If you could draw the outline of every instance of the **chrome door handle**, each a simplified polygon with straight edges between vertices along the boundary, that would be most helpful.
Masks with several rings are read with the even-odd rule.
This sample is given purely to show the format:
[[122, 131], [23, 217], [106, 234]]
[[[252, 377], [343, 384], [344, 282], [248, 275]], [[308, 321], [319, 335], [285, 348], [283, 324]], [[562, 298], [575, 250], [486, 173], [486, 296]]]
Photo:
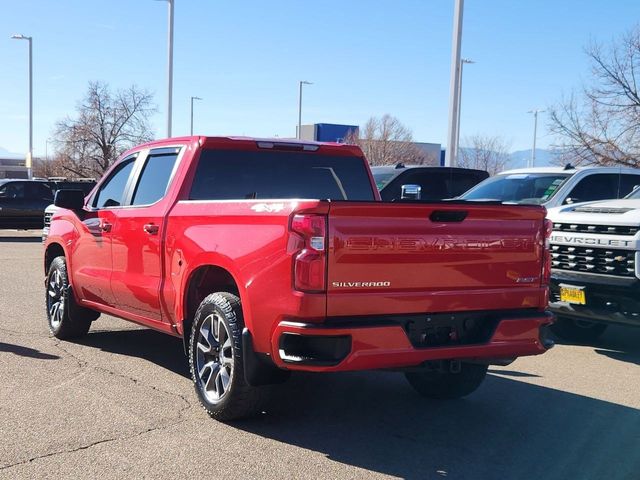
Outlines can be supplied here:
[[112, 224], [107, 222], [102, 222], [100, 225], [101, 230], [104, 232], [110, 232], [112, 227]]
[[145, 224], [143, 228], [145, 232], [151, 235], [155, 235], [157, 234], [159, 230], [159, 226], [152, 223], [148, 223], [150, 224]]

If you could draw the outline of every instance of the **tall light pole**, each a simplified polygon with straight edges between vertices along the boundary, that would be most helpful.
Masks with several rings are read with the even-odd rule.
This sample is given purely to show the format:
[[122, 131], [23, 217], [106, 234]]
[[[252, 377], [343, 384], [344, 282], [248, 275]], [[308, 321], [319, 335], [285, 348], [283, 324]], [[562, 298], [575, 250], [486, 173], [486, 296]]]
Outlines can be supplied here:
[[173, 79], [173, 46], [174, 14], [174, 0], [165, 0], [168, 4], [168, 72], [168, 76], [167, 80], [168, 84], [167, 101], [167, 138], [172, 137], [172, 101]]
[[461, 49], [464, 0], [455, 0], [453, 28], [451, 69], [448, 129], [447, 148], [445, 158], [445, 164], [448, 166], [456, 166], [457, 160], [456, 144], [459, 112], [459, 96], [461, 60], [460, 62]]
[[191, 96], [190, 99], [191, 99], [190, 104], [190, 134], [192, 137], [193, 133], [193, 104], [194, 100], [203, 100], [202, 98], [195, 96]]
[[458, 158], [459, 150], [460, 127], [461, 109], [462, 89], [462, 85], [464, 64], [472, 64], [477, 63], [470, 59], [462, 58], [460, 62], [459, 77], [458, 102], [458, 111], [456, 131], [456, 135], [454, 155], [456, 159]]
[[32, 179], [32, 165], [33, 143], [33, 91], [32, 58], [32, 37], [19, 34], [15, 34], [10, 38], [20, 40], [27, 40], [28, 42], [29, 75], [29, 146], [26, 161], [26, 165], [29, 179]]
[[526, 112], [534, 114], [534, 120], [533, 143], [533, 147], [530, 162], [530, 167], [534, 167], [535, 165], [536, 146], [537, 136], [537, 122], [539, 113], [545, 112], [545, 110], [536, 109]]
[[300, 139], [301, 137], [302, 115], [302, 95], [303, 85], [311, 85], [314, 83], [307, 81], [304, 80], [299, 82], [299, 90], [298, 121], [297, 138]]

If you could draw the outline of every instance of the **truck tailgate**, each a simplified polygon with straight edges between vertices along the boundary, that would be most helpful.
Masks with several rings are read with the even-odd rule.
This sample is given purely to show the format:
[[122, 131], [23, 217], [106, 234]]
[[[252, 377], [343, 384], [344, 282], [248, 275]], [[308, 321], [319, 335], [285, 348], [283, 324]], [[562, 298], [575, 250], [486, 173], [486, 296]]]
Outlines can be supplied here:
[[424, 204], [410, 203], [386, 204], [365, 202], [331, 202], [328, 220], [328, 238], [329, 242], [327, 316], [346, 316], [532, 308], [541, 307], [542, 298], [541, 275], [544, 240], [543, 226], [545, 211], [544, 207], [530, 206], [482, 205], [451, 203]]

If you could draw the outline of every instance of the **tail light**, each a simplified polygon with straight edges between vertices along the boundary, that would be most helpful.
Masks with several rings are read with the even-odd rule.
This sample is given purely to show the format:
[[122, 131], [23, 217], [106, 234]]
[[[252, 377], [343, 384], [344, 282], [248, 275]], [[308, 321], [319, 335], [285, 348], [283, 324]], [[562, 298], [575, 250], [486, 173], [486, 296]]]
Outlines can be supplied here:
[[299, 291], [308, 292], [326, 292], [326, 262], [327, 258], [326, 249], [326, 216], [311, 214], [297, 214], [292, 217], [291, 224], [291, 230], [303, 238], [303, 248], [294, 257], [294, 288]]
[[542, 258], [543, 262], [542, 267], [542, 285], [549, 285], [550, 281], [551, 271], [551, 263], [550, 242], [550, 238], [552, 233], [553, 227], [553, 223], [550, 219], [545, 219], [543, 225], [544, 237], [543, 254]]

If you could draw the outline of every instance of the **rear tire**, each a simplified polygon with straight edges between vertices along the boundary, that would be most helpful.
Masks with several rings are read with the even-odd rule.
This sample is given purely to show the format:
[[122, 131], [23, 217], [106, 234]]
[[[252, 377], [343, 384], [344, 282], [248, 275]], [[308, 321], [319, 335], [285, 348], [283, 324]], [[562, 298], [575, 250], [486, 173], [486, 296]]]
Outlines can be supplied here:
[[264, 387], [252, 387], [245, 380], [242, 350], [242, 333], [244, 326], [241, 304], [238, 296], [225, 292], [212, 293], [204, 299], [196, 312], [191, 331], [189, 350], [189, 360], [192, 380], [200, 402], [209, 415], [216, 420], [227, 421], [251, 416], [256, 414], [261, 410], [266, 392]]
[[563, 340], [589, 343], [598, 339], [605, 331], [608, 325], [584, 320], [575, 319], [568, 317], [558, 317], [556, 321], [551, 327], [552, 332]]
[[46, 281], [46, 306], [49, 329], [52, 335], [60, 339], [68, 339], [80, 337], [86, 335], [91, 325], [92, 321], [98, 318], [99, 313], [77, 305], [70, 287], [65, 256], [58, 256], [51, 262]]
[[[406, 372], [405, 375], [410, 385], [421, 395], [426, 398], [443, 400], [448, 399], [456, 399], [469, 395], [479, 388], [486, 376], [488, 366], [479, 364], [462, 363], [459, 372], [453, 373], [447, 369], [435, 370], [429, 370], [414, 372]], [[449, 367], [448, 362], [444, 366]]]

